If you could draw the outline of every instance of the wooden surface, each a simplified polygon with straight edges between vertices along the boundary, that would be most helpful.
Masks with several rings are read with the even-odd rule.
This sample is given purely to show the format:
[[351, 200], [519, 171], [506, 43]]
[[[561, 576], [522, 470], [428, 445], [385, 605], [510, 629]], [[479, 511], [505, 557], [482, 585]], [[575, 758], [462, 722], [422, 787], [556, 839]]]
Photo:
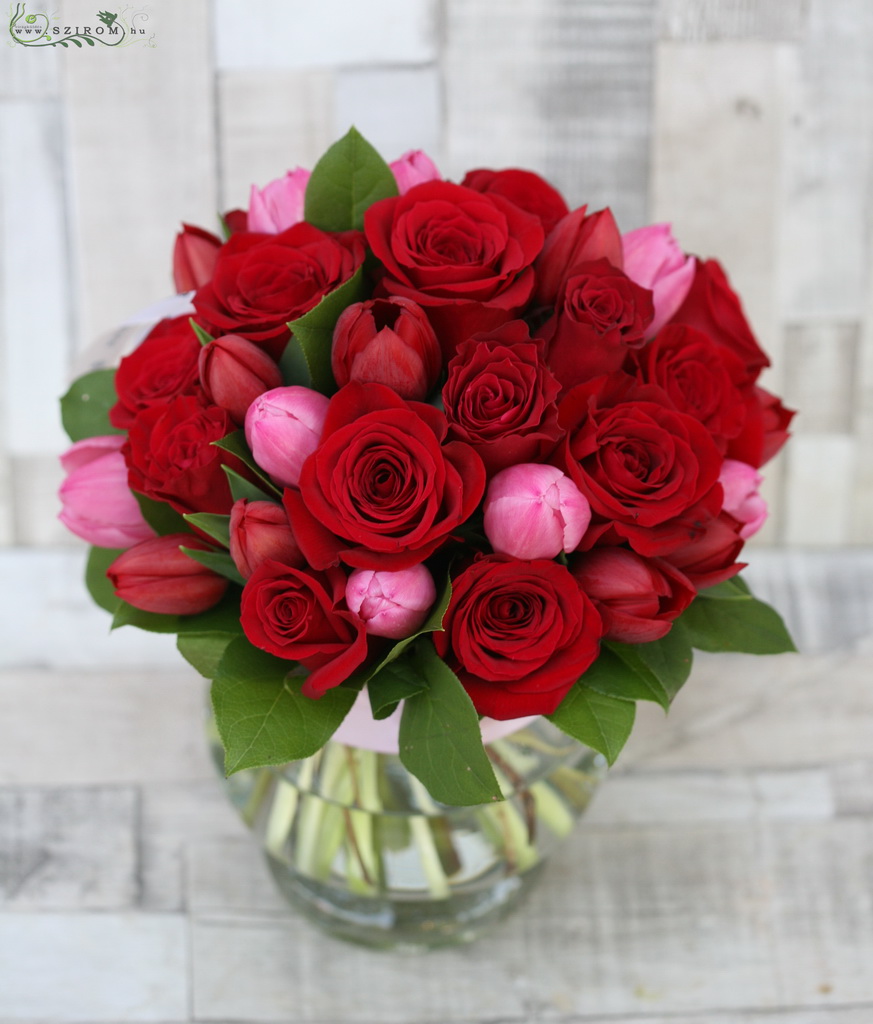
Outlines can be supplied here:
[[104, 671], [29, 669], [0, 675], [0, 1023], [120, 1021], [337, 1024], [527, 1024], [871, 1024], [873, 1002], [873, 551], [829, 556], [762, 552], [749, 576], [759, 593], [778, 602], [809, 653], [771, 658], [699, 656], [694, 675], [667, 717], [646, 705], [630, 744], [582, 823], [553, 860], [529, 904], [494, 934], [471, 947], [415, 959], [370, 952], [324, 938], [281, 903], [249, 838], [222, 794], [201, 739], [202, 683], [186, 669]]

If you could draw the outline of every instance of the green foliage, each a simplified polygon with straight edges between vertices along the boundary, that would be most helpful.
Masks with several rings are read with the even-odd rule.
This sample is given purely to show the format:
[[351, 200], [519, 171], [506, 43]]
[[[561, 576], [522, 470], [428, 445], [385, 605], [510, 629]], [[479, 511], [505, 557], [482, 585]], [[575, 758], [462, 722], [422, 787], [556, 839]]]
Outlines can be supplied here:
[[[547, 716], [556, 726], [569, 735], [603, 754], [610, 765], [614, 763], [630, 734], [633, 726], [636, 707], [634, 701], [599, 693], [580, 681], [572, 688], [554, 713]], [[588, 673], [582, 678], [587, 679]]]
[[293, 333], [284, 349], [278, 365], [282, 376], [284, 386], [295, 386], [312, 387], [312, 379], [308, 364], [299, 339]]
[[762, 655], [797, 651], [795, 645], [778, 613], [767, 604], [754, 598], [740, 581], [732, 580], [733, 587], [727, 588], [725, 584], [701, 592], [678, 621], [689, 643], [697, 649], [712, 652], [740, 652]]
[[86, 564], [85, 583], [90, 595], [97, 605], [107, 611], [114, 614], [119, 604], [119, 599], [115, 596], [113, 587], [105, 572], [115, 559], [122, 553], [123, 549], [111, 549], [96, 547], [91, 547]]
[[[211, 443], [235, 456], [257, 477], [259, 483], [255, 485], [256, 489], [263, 492], [269, 492], [273, 495], [273, 499], [282, 495], [282, 490], [276, 486], [257, 464], [247, 444], [244, 431], [240, 429], [233, 432]], [[231, 483], [232, 492], [233, 494], [232, 479], [230, 475], [234, 471], [225, 466], [225, 470]]]
[[229, 548], [230, 534], [230, 516], [210, 513], [194, 513], [184, 515], [183, 518], [185, 522], [193, 526], [226, 548]]
[[189, 319], [189, 323], [202, 347], [205, 347], [215, 339], [199, 325], [193, 317]]
[[182, 633], [177, 638], [177, 648], [184, 659], [190, 663], [204, 678], [213, 679], [217, 673], [220, 662], [228, 646], [235, 638], [233, 634], [221, 633]]
[[61, 416], [64, 429], [73, 442], [90, 437], [125, 433], [109, 423], [108, 412], [117, 400], [114, 384], [115, 370], [104, 369], [91, 372], [77, 379], [61, 400]]
[[132, 492], [138, 503], [146, 521], [155, 531], [160, 536], [179, 533], [190, 533], [182, 515], [175, 510], [167, 503], [158, 501], [136, 492]]
[[269, 493], [241, 475], [227, 465], [223, 465], [222, 468], [228, 480], [234, 502], [243, 499], [257, 501], [276, 501], [277, 496], [275, 492], [275, 488], [271, 488]]
[[400, 701], [416, 695], [427, 688], [427, 682], [416, 670], [408, 658], [400, 658], [384, 666], [367, 684], [367, 691], [373, 716], [377, 720], [389, 717], [393, 713]]
[[180, 549], [189, 557], [220, 575], [242, 586], [246, 582], [244, 578], [239, 572], [231, 557], [227, 552], [209, 551], [181, 546]]
[[691, 647], [681, 627], [674, 624], [667, 636], [657, 641], [641, 644], [628, 644], [605, 641], [599, 658], [583, 676], [584, 684], [602, 694], [633, 700], [640, 699], [656, 702], [666, 710], [689, 676], [693, 658]]

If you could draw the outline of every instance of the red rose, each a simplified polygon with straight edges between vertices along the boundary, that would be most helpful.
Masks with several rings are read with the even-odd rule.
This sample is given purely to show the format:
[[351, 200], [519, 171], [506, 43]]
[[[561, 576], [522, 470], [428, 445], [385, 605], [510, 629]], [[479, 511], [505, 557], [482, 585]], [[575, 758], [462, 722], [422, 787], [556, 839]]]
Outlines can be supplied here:
[[303, 463], [298, 490], [285, 489], [285, 503], [296, 539], [309, 564], [320, 569], [342, 561], [354, 567], [388, 570], [408, 568], [428, 558], [474, 511], [484, 493], [485, 473], [480, 457], [466, 444], [456, 441], [444, 443], [447, 429], [446, 417], [430, 405], [402, 400], [393, 390], [383, 385], [349, 383], [331, 399], [319, 446]]
[[739, 434], [746, 416], [744, 399], [732, 379], [743, 374], [744, 369], [740, 359], [727, 349], [714, 343], [709, 336], [693, 328], [676, 324], [666, 326], [648, 345], [631, 355], [632, 371], [642, 383], [656, 384], [666, 392], [676, 408], [691, 415], [705, 426], [721, 450], [725, 449], [727, 440]]
[[741, 433], [729, 442], [727, 456], [758, 468], [775, 456], [789, 437], [788, 428], [796, 412], [784, 407], [778, 397], [756, 385], [746, 393], [746, 417]]
[[470, 444], [482, 458], [489, 476], [513, 464], [544, 461], [557, 445], [563, 433], [558, 425], [556, 400], [560, 387], [544, 362], [542, 342], [530, 339], [527, 325], [521, 321], [511, 321], [489, 334], [480, 334], [460, 345], [448, 368], [448, 378], [443, 390], [443, 399], [451, 437]]
[[465, 187], [484, 193], [501, 195], [525, 211], [539, 218], [546, 236], [561, 219], [569, 213], [569, 208], [560, 193], [539, 175], [531, 171], [512, 168], [499, 171], [488, 169], [476, 169], [468, 172], [461, 183]]
[[565, 695], [598, 656], [602, 624], [597, 610], [565, 566], [549, 560], [524, 561], [497, 554], [479, 557], [454, 579], [451, 599], [444, 621], [444, 631], [432, 634], [437, 651], [456, 672], [479, 713], [499, 720], [554, 712]]
[[[720, 502], [720, 487], [717, 482], [723, 459], [706, 429], [695, 418], [674, 409], [662, 389], [649, 385], [640, 385], [625, 374], [600, 378], [572, 389], [559, 406], [559, 422], [569, 431], [563, 452], [563, 467], [598, 515], [611, 524], [614, 532], [646, 556], [661, 553], [652, 543], [655, 533], [712, 493]], [[678, 543], [676, 536], [665, 540], [663, 550]]]
[[753, 382], [764, 368], [770, 365], [770, 361], [757, 342], [746, 319], [739, 299], [731, 288], [723, 269], [716, 260], [701, 261], [697, 258], [695, 273], [691, 287], [682, 305], [670, 321], [699, 329], [710, 336], [718, 344], [726, 347], [742, 360], [746, 370], [745, 384]]
[[581, 264], [605, 259], [619, 270], [623, 268], [623, 248], [621, 234], [609, 208], [587, 215], [587, 207], [583, 206], [571, 212], [560, 221], [547, 237], [541, 254], [536, 263], [536, 283], [535, 300], [539, 305], [553, 306], [566, 278], [573, 275]]
[[663, 559], [647, 559], [623, 547], [600, 547], [573, 559], [572, 572], [582, 589], [593, 601], [603, 620], [604, 638], [625, 643], [647, 643], [664, 637], [670, 630], [673, 622], [690, 604], [696, 595], [696, 589], [684, 575]]
[[364, 248], [359, 232], [332, 235], [302, 222], [278, 234], [244, 233], [234, 234], [219, 252], [212, 279], [197, 290], [192, 300], [203, 328], [213, 335], [234, 333], [264, 346], [275, 359], [280, 355], [289, 335], [287, 324], [312, 309], [327, 294], [352, 277], [364, 259]]
[[339, 569], [330, 569], [324, 573], [294, 568], [269, 560], [259, 564], [244, 587], [241, 602], [241, 623], [246, 636], [255, 646], [276, 656], [300, 662], [311, 673], [303, 685], [303, 694], [315, 698], [344, 681], [367, 657], [367, 642], [364, 622], [347, 609], [344, 597], [347, 576]]
[[215, 406], [206, 406], [197, 397], [179, 396], [164, 406], [152, 406], [140, 412], [131, 426], [123, 451], [128, 468], [130, 489], [167, 503], [181, 513], [207, 512], [229, 514], [233, 501], [228, 482], [222, 467], [225, 463], [247, 477], [250, 471], [234, 456], [211, 443], [234, 431], [234, 425], [227, 411]]
[[196, 395], [200, 391], [198, 369], [198, 362], [201, 346], [186, 316], [160, 321], [132, 353], [121, 360], [115, 376], [115, 388], [119, 399], [109, 412], [110, 422], [119, 429], [128, 429], [140, 411], [154, 405], [164, 407], [168, 401], [180, 394]]
[[548, 364], [565, 390], [602, 374], [611, 373], [621, 368], [629, 350], [641, 347], [644, 343], [646, 330], [655, 314], [651, 291], [638, 285], [604, 258], [596, 261], [579, 265], [571, 276], [566, 278], [559, 293], [555, 313], [537, 333], [548, 342]]
[[484, 194], [444, 181], [431, 181], [412, 188], [405, 195], [377, 201], [365, 213], [365, 231], [368, 243], [384, 268], [378, 290], [381, 295], [400, 295], [417, 301], [425, 310], [436, 331], [446, 358], [450, 358], [458, 344], [476, 332], [493, 329], [518, 314], [528, 302], [534, 285], [533, 262], [543, 245], [543, 232], [539, 221], [499, 194]]

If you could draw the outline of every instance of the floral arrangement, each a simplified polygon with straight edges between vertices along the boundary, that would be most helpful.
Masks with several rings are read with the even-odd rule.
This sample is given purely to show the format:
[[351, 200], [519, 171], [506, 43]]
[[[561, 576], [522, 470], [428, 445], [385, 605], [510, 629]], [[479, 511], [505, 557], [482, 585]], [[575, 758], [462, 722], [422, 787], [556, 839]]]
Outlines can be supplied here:
[[792, 413], [755, 382], [768, 363], [718, 262], [684, 255], [665, 224], [620, 233], [610, 210], [570, 209], [556, 189], [532, 171], [478, 169], [452, 184], [418, 151], [389, 164], [353, 129], [308, 172], [298, 169], [252, 193], [248, 209], [222, 217], [223, 238], [186, 224], [174, 244], [175, 315], [158, 321], [116, 370], [95, 370], [76, 381], [62, 401], [64, 423], [74, 445], [63, 455], [62, 520], [92, 546], [86, 580], [95, 600], [114, 614], [113, 624], [178, 634], [178, 651], [213, 683], [213, 704], [229, 772], [310, 757], [331, 738], [356, 701], [367, 700], [374, 720], [400, 715], [400, 758], [436, 799], [451, 805], [500, 800], [501, 790], [483, 746], [479, 717], [508, 721], [542, 715], [613, 762], [631, 731], [637, 699], [668, 705], [690, 674], [693, 650], [774, 653], [794, 649], [777, 613], [752, 596], [740, 577], [742, 547], [766, 518], [758, 470], [785, 442]]

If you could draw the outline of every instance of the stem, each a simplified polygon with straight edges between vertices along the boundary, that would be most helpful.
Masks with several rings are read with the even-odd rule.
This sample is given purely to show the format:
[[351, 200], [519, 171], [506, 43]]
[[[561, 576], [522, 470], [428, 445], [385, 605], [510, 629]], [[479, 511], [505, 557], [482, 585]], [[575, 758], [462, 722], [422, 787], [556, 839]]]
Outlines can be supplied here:
[[409, 779], [410, 787], [419, 806], [426, 813], [412, 815], [409, 820], [413, 840], [416, 846], [431, 896], [435, 899], [447, 899], [450, 895], [450, 888], [446, 874], [441, 861], [429, 820], [425, 815], [429, 812], [437, 814], [438, 810], [426, 789], [416, 777], [410, 774]]

